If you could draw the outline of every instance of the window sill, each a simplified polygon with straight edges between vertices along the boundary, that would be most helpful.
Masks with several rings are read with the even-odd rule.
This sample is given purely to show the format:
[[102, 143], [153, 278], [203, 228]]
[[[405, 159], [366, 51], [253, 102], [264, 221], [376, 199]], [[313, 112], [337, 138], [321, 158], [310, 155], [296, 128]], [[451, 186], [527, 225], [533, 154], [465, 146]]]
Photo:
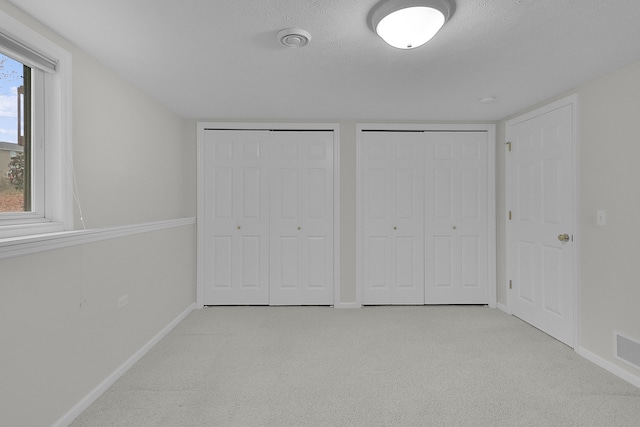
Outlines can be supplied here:
[[55, 233], [64, 231], [64, 227], [63, 223], [46, 221], [39, 222], [28, 222], [20, 224], [16, 224], [0, 226], [0, 243], [7, 239], [26, 237], [36, 235]]

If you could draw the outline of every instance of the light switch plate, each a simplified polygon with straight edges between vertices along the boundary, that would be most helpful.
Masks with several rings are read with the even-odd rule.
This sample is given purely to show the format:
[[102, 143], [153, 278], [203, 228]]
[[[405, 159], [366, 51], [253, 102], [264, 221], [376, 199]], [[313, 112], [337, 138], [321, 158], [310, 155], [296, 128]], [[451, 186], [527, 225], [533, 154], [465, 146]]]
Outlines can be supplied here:
[[596, 224], [599, 225], [606, 225], [607, 220], [606, 217], [606, 210], [597, 210], [596, 220]]

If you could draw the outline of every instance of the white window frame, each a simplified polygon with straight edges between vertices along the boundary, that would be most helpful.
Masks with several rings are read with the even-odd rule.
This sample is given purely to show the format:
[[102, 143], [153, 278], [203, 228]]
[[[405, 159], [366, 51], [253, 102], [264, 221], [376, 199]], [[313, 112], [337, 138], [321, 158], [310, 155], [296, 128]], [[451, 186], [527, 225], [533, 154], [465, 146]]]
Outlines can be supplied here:
[[3, 239], [73, 230], [73, 213], [71, 131], [71, 72], [72, 58], [71, 53], [4, 12], [0, 11], [0, 30], [11, 37], [41, 54], [57, 61], [55, 72], [46, 72], [13, 52], [0, 48], [0, 52], [9, 54], [32, 68], [33, 81], [32, 146], [32, 154], [33, 160], [32, 175], [33, 188], [32, 193], [32, 212], [12, 213], [0, 213], [0, 243]]

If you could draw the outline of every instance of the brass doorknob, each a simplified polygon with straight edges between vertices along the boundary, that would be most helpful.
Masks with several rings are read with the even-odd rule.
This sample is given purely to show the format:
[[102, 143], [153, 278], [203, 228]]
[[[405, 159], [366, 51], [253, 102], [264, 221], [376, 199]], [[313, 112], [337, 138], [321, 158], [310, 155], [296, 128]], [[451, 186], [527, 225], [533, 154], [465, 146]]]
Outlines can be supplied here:
[[241, 226], [237, 226], [237, 229], [240, 230], [241, 228]]
[[566, 242], [570, 240], [570, 236], [567, 234], [562, 234], [558, 235], [558, 240], [562, 242]]
[[301, 227], [299, 226], [298, 225], [297, 230], [301, 230]]
[[397, 227], [395, 226], [392, 228], [395, 230], [397, 230]]

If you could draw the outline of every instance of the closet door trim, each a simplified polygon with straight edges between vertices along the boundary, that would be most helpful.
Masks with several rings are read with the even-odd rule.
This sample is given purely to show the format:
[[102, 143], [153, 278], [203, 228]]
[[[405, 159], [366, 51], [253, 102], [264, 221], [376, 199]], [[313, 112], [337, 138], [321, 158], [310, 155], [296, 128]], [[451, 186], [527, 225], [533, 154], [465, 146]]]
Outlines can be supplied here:
[[204, 304], [204, 256], [205, 252], [203, 234], [205, 223], [205, 196], [204, 192], [205, 184], [205, 169], [204, 146], [206, 130], [284, 130], [307, 131], [333, 131], [333, 142], [334, 146], [333, 155], [334, 164], [333, 171], [333, 252], [334, 291], [333, 295], [334, 305], [340, 305], [340, 127], [338, 123], [298, 123], [246, 122], [197, 122], [196, 128], [197, 136], [197, 187], [196, 191], [197, 203], [197, 247], [196, 278], [197, 282], [196, 293], [196, 300], [197, 308], [202, 308]]
[[494, 124], [417, 124], [385, 123], [357, 123], [356, 128], [356, 270], [356, 306], [362, 306], [363, 274], [363, 265], [364, 217], [363, 200], [362, 155], [361, 151], [362, 143], [362, 134], [367, 131], [422, 132], [486, 132], [488, 142], [487, 159], [487, 195], [488, 199], [487, 224], [488, 242], [487, 246], [488, 256], [488, 306], [496, 309], [497, 299], [496, 228], [496, 161], [495, 157], [496, 141], [496, 129]]

